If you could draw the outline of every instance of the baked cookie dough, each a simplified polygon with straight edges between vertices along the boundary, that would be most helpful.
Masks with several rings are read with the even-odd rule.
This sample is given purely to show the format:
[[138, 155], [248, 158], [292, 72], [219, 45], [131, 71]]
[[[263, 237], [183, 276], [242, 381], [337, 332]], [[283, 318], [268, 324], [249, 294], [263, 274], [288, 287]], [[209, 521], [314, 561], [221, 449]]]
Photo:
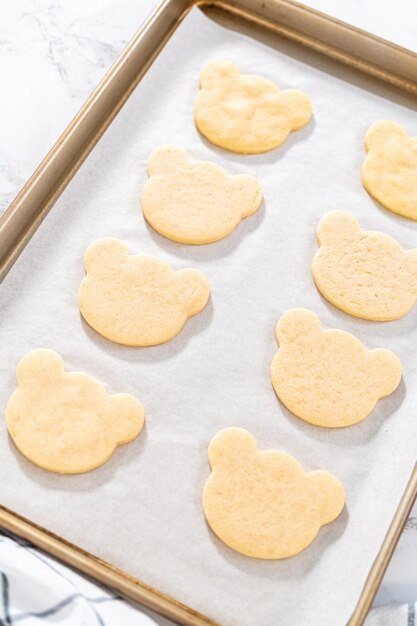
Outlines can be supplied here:
[[340, 211], [326, 213], [317, 226], [317, 238], [320, 247], [313, 260], [312, 271], [317, 288], [330, 303], [349, 314], [364, 319], [378, 321], [387, 321], [399, 319], [411, 309], [417, 298], [417, 249], [404, 251], [397, 241], [384, 233], [372, 231], [361, 231], [359, 224], [352, 214]]
[[65, 372], [63, 359], [53, 350], [39, 349], [26, 354], [18, 364], [16, 372], [18, 388], [9, 399], [6, 410], [6, 422], [9, 433], [19, 451], [34, 464], [46, 470], [63, 474], [76, 474], [93, 470], [106, 462], [118, 446], [132, 441], [140, 432], [144, 423], [144, 412], [142, 406], [134, 396], [123, 393], [109, 395], [98, 380], [82, 372]]
[[322, 330], [319, 318], [312, 311], [302, 308], [295, 308], [287, 311], [280, 319], [277, 326], [276, 333], [279, 349], [272, 362], [270, 372], [272, 384], [279, 399], [294, 415], [314, 425], [333, 428], [350, 426], [359, 422], [370, 414], [378, 400], [392, 393], [400, 383], [402, 373], [400, 362], [396, 355], [386, 349], [367, 350], [357, 338], [342, 330]]
[[91, 327], [106, 338], [117, 343], [132, 346], [154, 346], [168, 341], [180, 332], [188, 318], [200, 312], [208, 302], [210, 291], [208, 280], [200, 271], [193, 269], [172, 270], [168, 264], [156, 258], [148, 256], [130, 256], [126, 245], [118, 239], [108, 238], [95, 241], [87, 250], [84, 256], [84, 264], [87, 275], [82, 282], [78, 294], [78, 302], [81, 314]]
[[240, 74], [240, 70], [234, 63], [220, 60], [209, 63], [200, 73], [200, 89], [194, 105], [194, 119], [198, 131], [212, 143], [220, 147], [233, 152], [248, 154], [262, 153], [274, 149], [285, 141], [290, 132], [298, 130], [309, 122], [312, 112], [311, 100], [303, 92], [295, 89], [281, 90], [271, 81], [258, 75]]
[[209, 526], [226, 545], [244, 555], [262, 559], [279, 559], [293, 556], [306, 548], [314, 539], [322, 526], [336, 519], [344, 507], [345, 496], [343, 486], [331, 473], [321, 470], [305, 473], [299, 463], [292, 456], [277, 450], [258, 451], [255, 439], [248, 431], [240, 428], [228, 428], [217, 433], [210, 443], [208, 451], [212, 471], [205, 485], [203, 493], [203, 510]]
[[223, 238], [232, 232], [242, 219], [256, 212], [262, 201], [262, 191], [257, 179], [249, 175], [230, 175], [221, 167], [208, 161], [193, 161], [184, 150], [175, 146], [167, 145], [156, 149], [151, 155], [148, 161], [148, 169], [149, 179], [144, 188], [141, 198], [141, 203], [144, 216], [154, 229], [167, 238], [184, 244], [208, 244]]
[[383, 206], [393, 212], [417, 221], [417, 138], [408, 137], [405, 131], [400, 125], [390, 121], [379, 121], [370, 126], [365, 136], [365, 147], [367, 154], [362, 167], [362, 182], [369, 194]]

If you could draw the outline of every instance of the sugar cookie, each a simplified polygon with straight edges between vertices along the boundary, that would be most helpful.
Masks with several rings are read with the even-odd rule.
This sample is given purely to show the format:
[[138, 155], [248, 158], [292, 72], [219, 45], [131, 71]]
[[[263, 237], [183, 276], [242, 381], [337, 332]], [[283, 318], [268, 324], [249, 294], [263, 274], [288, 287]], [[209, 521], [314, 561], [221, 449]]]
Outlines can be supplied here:
[[310, 99], [301, 91], [292, 89], [280, 90], [272, 81], [257, 75], [246, 74], [241, 75], [239, 69], [234, 63], [226, 61], [214, 61], [205, 66], [200, 74], [200, 90], [195, 101], [194, 116], [196, 127], [209, 141], [216, 145], [233, 152], [250, 154], [266, 152], [275, 148], [285, 141], [291, 131], [298, 130], [309, 122], [312, 112]]
[[38, 466], [49, 471], [65, 474], [75, 474], [90, 471], [105, 463], [112, 455], [118, 446], [132, 441], [140, 432], [144, 423], [144, 412], [142, 406], [135, 397], [124, 393], [109, 395], [99, 380], [80, 372], [65, 372], [62, 358], [53, 350], [39, 349], [26, 354], [18, 364], [16, 372], [18, 388], [9, 399], [6, 410], [6, 422], [9, 433], [18, 449], [25, 457]]
[[384, 233], [372, 231], [361, 231], [358, 222], [352, 214], [340, 211], [326, 213], [317, 226], [317, 237], [320, 247], [313, 260], [312, 271], [316, 286], [326, 299], [341, 310], [360, 318], [377, 321], [388, 321], [398, 319], [410, 310], [417, 298], [417, 249], [406, 251], [392, 238]]
[[193, 161], [184, 150], [175, 146], [163, 146], [153, 152], [148, 161], [148, 173], [150, 177], [144, 188], [141, 199], [143, 214], [152, 227], [165, 237], [178, 242], [188, 244], [208, 244], [223, 238], [232, 232], [242, 219], [251, 215], [258, 209], [262, 201], [262, 193], [260, 185], [254, 176], [247, 175], [230, 175], [221, 167], [208, 161]]
[[212, 471], [206, 482], [203, 493], [203, 508], [208, 524], [214, 532], [226, 545], [247, 556], [264, 559], [279, 559], [292, 556], [303, 550], [313, 541], [321, 527], [335, 520], [343, 509], [345, 498], [343, 486], [331, 473], [321, 470], [305, 473], [299, 463], [292, 456], [277, 450], [258, 451], [255, 439], [248, 431], [240, 428], [228, 428], [217, 433], [210, 443], [208, 451]]
[[105, 337], [117, 343], [132, 346], [151, 346], [166, 342], [179, 333], [188, 318], [200, 312], [206, 306], [210, 293], [210, 288], [207, 279], [200, 271], [193, 269], [172, 270], [168, 264], [156, 258], [147, 256], [130, 256], [126, 245], [120, 240], [108, 238], [95, 241], [87, 250], [84, 256], [85, 269], [87, 274], [81, 284], [78, 295], [79, 308], [86, 321], [98, 332]]
[[271, 364], [271, 380], [276, 393], [283, 404], [298, 417], [314, 425], [329, 427], [345, 427], [361, 421], [371, 412], [378, 400], [392, 393], [401, 381], [401, 365], [397, 356], [387, 349], [367, 350], [357, 338], [342, 330], [322, 330], [319, 318], [311, 311], [301, 308], [289, 309], [279, 320], [276, 331], [279, 348]]
[[417, 221], [417, 138], [409, 138], [402, 126], [390, 121], [380, 121], [373, 124], [368, 130], [365, 137], [365, 147], [367, 154], [362, 167], [362, 182], [369, 194], [383, 206], [393, 212]]

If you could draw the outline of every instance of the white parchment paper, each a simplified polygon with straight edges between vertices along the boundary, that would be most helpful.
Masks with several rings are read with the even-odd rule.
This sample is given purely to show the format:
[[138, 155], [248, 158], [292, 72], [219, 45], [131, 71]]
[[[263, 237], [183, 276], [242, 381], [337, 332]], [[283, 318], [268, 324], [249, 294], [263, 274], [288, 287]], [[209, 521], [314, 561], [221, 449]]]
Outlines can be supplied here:
[[[272, 46], [214, 22], [196, 9], [184, 22], [63, 195], [0, 288], [1, 402], [3, 409], [15, 386], [15, 365], [23, 354], [39, 346], [58, 350], [70, 370], [82, 370], [100, 379], [110, 392], [131, 392], [144, 403], [147, 427], [136, 441], [119, 449], [106, 465], [88, 474], [70, 477], [49, 474], [31, 465], [15, 449], [2, 422], [0, 437], [1, 503], [227, 626], [342, 626], [348, 620], [417, 458], [417, 307], [401, 321], [381, 324], [356, 320], [325, 303], [316, 290], [309, 269], [316, 249], [315, 228], [320, 217], [330, 209], [352, 210], [364, 227], [390, 233], [405, 247], [417, 247], [416, 224], [381, 209], [362, 188], [359, 174], [363, 156], [363, 135], [370, 124], [379, 119], [394, 119], [417, 135], [417, 116], [410, 99], [284, 41]], [[313, 544], [297, 557], [275, 563], [248, 559], [225, 547], [206, 527], [201, 507], [201, 492], [208, 474], [207, 445], [217, 430], [233, 425], [249, 428], [262, 448], [279, 448], [295, 456], [307, 471], [324, 467], [344, 481], [347, 497], [346, 509], [336, 522], [322, 529]], [[269, 381], [269, 366], [276, 349], [275, 326], [280, 314], [292, 306], [306, 306], [318, 313], [324, 325], [353, 331], [369, 348], [388, 347], [400, 355], [405, 375], [399, 390], [381, 402], [361, 425], [334, 431], [309, 426], [288, 413], [279, 403]], [[157, 255], [177, 268], [192, 266], [204, 271], [212, 283], [212, 298], [206, 309], [188, 322], [182, 333], [169, 343], [156, 348], [130, 349], [105, 341], [81, 320], [76, 303], [77, 289], [83, 277], [82, 254], [92, 240], [110, 235], [126, 240], [131, 252]], [[162, 238], [145, 224], [139, 208], [139, 194], [146, 180], [146, 159], [156, 146], [170, 142], [184, 146], [194, 158], [212, 159], [234, 173], [245, 172], [257, 175], [263, 185], [265, 205], [223, 241], [204, 247], [183, 246]], [[314, 103], [314, 120], [275, 151], [259, 156], [237, 156], [214, 148], [199, 136], [193, 124], [192, 109], [200, 67], [216, 57], [237, 61], [244, 72], [259, 72], [284, 87], [305, 89]]]

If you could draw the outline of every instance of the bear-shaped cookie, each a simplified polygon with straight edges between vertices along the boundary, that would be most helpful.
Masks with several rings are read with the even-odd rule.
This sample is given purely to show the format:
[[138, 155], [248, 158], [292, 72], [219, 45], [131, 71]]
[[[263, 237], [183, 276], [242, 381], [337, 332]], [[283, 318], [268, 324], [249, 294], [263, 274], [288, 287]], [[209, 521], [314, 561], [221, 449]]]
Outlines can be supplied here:
[[272, 361], [270, 373], [273, 387], [279, 399], [294, 415], [314, 425], [326, 427], [345, 427], [358, 423], [370, 414], [377, 401], [393, 392], [400, 383], [402, 373], [400, 362], [396, 355], [386, 349], [377, 349], [367, 350], [357, 338], [343, 330], [322, 330], [319, 318], [312, 311], [302, 308], [294, 308], [284, 313], [277, 324], [276, 333], [279, 349]]
[[241, 75], [238, 66], [231, 62], [218, 60], [210, 63], [204, 67], [200, 74], [200, 89], [194, 105], [194, 119], [198, 131], [212, 143], [230, 151], [245, 154], [261, 153], [274, 149], [285, 141], [290, 132], [300, 129], [309, 122], [312, 112], [311, 100], [303, 92], [295, 89], [281, 90], [271, 81], [261, 76], [248, 74]]
[[379, 121], [370, 126], [365, 136], [365, 148], [367, 153], [362, 168], [362, 182], [369, 194], [383, 206], [393, 212], [417, 221], [417, 138], [408, 137], [404, 129], [398, 124], [391, 121]]
[[18, 388], [9, 399], [6, 410], [6, 422], [9, 433], [19, 451], [34, 464], [44, 469], [61, 474], [76, 474], [90, 471], [105, 463], [112, 455], [117, 447], [133, 440], [140, 432], [144, 423], [144, 412], [142, 406], [134, 396], [124, 393], [109, 395], [98, 380], [82, 372], [65, 372], [63, 359], [56, 352], [46, 349], [37, 349], [25, 355], [18, 364], [16, 372]]
[[336, 520], [344, 506], [345, 496], [342, 484], [331, 473], [321, 470], [305, 473], [300, 465], [292, 456], [277, 450], [258, 451], [254, 437], [244, 429], [232, 427], [218, 432], [210, 442], [208, 452], [212, 471], [206, 482], [203, 493], [203, 509], [207, 522], [216, 535], [229, 547], [247, 556], [263, 559], [279, 559], [293, 556], [306, 548], [314, 539], [322, 526]]
[[262, 193], [260, 185], [254, 176], [247, 175], [229, 175], [223, 168], [209, 161], [193, 161], [184, 150], [175, 146], [167, 145], [156, 149], [151, 155], [148, 161], [148, 170], [149, 178], [142, 192], [141, 203], [144, 216], [154, 229], [167, 238], [184, 244], [208, 244], [223, 238], [232, 232], [242, 219], [256, 212], [262, 201]]
[[361, 231], [359, 223], [351, 213], [340, 211], [333, 211], [324, 215], [317, 226], [317, 238], [320, 247], [313, 260], [312, 271], [317, 288], [328, 301], [345, 312], [360, 318], [377, 321], [387, 321], [399, 319], [411, 309], [417, 298], [417, 249], [404, 251], [397, 241], [384, 233], [372, 231]]
[[95, 241], [87, 250], [84, 256], [86, 275], [81, 284], [78, 294], [78, 302], [81, 313], [90, 326], [103, 336], [117, 343], [132, 346], [154, 346], [168, 341], [180, 332], [188, 318], [200, 312], [208, 302], [210, 291], [208, 280], [200, 271], [193, 269], [172, 270], [168, 264], [156, 258], [148, 256], [130, 256], [126, 245], [118, 239], [106, 238]]

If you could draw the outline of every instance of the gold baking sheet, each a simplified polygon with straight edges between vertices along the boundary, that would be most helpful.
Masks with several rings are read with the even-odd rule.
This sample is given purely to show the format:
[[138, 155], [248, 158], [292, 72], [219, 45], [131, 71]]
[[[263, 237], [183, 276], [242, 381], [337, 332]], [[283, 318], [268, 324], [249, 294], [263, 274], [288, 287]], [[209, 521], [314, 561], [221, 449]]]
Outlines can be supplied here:
[[[158, 50], [175, 27], [187, 8], [184, 2], [165, 2], [148, 22], [130, 46], [129, 52], [122, 55], [101, 86], [26, 187], [2, 219], [0, 226], [1, 267], [4, 274], [12, 265], [18, 254], [39, 224], [42, 218], [133, 88]], [[258, 28], [266, 26], [271, 30], [317, 50], [413, 93], [416, 89], [411, 70], [416, 55], [393, 46], [291, 3], [242, 3], [228, 4], [227, 9], [257, 20]], [[30, 539], [35, 543], [130, 597], [144, 603], [185, 624], [208, 623], [192, 612], [101, 562], [15, 516], [12, 512], [4, 510], [0, 521], [4, 526]], [[415, 496], [416, 478], [414, 472], [385, 542], [372, 570], [351, 624], [360, 624], [372, 598]], [[245, 29], [239, 21], [235, 27]], [[259, 29], [255, 36], [260, 37]]]

